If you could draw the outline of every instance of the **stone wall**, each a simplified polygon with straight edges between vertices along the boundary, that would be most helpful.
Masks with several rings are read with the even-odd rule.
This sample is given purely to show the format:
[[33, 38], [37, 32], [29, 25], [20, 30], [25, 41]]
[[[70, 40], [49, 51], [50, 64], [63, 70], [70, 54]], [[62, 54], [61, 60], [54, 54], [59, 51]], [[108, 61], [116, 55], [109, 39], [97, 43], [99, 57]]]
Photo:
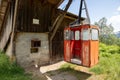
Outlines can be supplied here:
[[[48, 33], [34, 33], [20, 32], [21, 33], [17, 33], [16, 44], [15, 49], [16, 47], [15, 51], [16, 53], [17, 63], [18, 63], [23, 67], [27, 67], [33, 65], [37, 65], [35, 64], [39, 65], [43, 65], [49, 63], [49, 57], [50, 59], [49, 54], [49, 46], [48, 37]], [[36, 39], [41, 41], [41, 45], [42, 46], [38, 47], [38, 52], [36, 53], [31, 53], [31, 40], [35, 40]]]

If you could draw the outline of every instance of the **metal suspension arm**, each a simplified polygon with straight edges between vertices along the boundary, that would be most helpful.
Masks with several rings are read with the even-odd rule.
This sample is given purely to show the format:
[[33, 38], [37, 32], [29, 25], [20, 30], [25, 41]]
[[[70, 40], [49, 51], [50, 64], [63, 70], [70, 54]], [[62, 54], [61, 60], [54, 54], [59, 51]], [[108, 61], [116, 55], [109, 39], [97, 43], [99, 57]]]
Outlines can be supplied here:
[[84, 7], [88, 21], [89, 25], [90, 23], [90, 19], [87, 7], [86, 2], [85, 0], [81, 0], [80, 4], [79, 15], [78, 20], [78, 24], [80, 24], [81, 20], [82, 13], [83, 7], [83, 3], [84, 5], [85, 9]]

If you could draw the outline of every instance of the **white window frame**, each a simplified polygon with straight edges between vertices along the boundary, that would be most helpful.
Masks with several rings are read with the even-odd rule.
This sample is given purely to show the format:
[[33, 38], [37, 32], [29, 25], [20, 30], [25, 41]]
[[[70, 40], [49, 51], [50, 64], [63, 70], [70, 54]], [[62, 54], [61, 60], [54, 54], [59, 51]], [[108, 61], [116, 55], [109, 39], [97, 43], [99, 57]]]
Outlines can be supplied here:
[[82, 32], [82, 40], [90, 40], [90, 29], [83, 29]]
[[80, 32], [81, 31], [77, 30], [75, 32], [75, 40], [80, 40]]
[[98, 30], [93, 28], [92, 30], [91, 28], [91, 40], [99, 40], [99, 37]]
[[64, 40], [70, 40], [70, 35], [71, 31], [69, 30], [65, 30], [64, 33]]

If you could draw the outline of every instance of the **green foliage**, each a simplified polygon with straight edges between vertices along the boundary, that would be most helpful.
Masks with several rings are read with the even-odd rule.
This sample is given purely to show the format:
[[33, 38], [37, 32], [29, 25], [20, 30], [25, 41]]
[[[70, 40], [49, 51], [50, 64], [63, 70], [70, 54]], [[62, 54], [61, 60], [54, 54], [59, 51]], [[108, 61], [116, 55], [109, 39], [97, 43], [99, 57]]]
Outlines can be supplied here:
[[107, 19], [105, 17], [101, 18], [98, 22], [95, 22], [95, 26], [96, 24], [100, 29], [100, 35], [105, 35], [112, 34], [114, 29], [112, 25], [113, 24], [107, 24]]
[[62, 65], [59, 70], [63, 72], [67, 72], [77, 77], [78, 80], [84, 80], [88, 79], [91, 75], [83, 72], [81, 72], [77, 70], [74, 69], [78, 66], [77, 65], [69, 63], [66, 63]]
[[110, 54], [120, 53], [120, 47], [116, 45], [111, 45], [107, 46], [106, 44], [100, 43], [100, 45], [99, 49], [100, 53], [106, 53], [104, 54], [109, 53], [107, 54], [112, 53]]
[[99, 39], [100, 37], [100, 42], [110, 45], [115, 45], [115, 44], [119, 46], [120, 46], [120, 39], [116, 37], [116, 36], [113, 31], [114, 29], [112, 25], [113, 24], [107, 24], [107, 19], [104, 17], [97, 22], [95, 22], [95, 26], [96, 24], [100, 29], [100, 34]]
[[67, 64], [63, 64], [60, 68], [61, 71], [68, 71], [75, 68], [76, 66], [76, 65], [69, 63], [65, 63]]
[[9, 58], [4, 54], [2, 53], [4, 52], [0, 52], [0, 79], [3, 80], [31, 80], [30, 75], [24, 73], [24, 69], [20, 67], [14, 63], [10, 63]]
[[102, 43], [100, 43], [100, 54], [99, 58], [100, 56], [99, 63], [99, 64], [92, 68], [90, 71], [95, 72], [97, 74], [107, 74], [107, 78], [105, 79], [110, 80], [119, 80], [120, 78], [119, 74], [120, 76], [120, 67], [119, 69], [120, 63], [120, 53], [119, 55], [120, 51], [120, 47], [115, 45], [113, 45], [109, 46]]
[[116, 45], [120, 46], [120, 39], [119, 37], [116, 41]]

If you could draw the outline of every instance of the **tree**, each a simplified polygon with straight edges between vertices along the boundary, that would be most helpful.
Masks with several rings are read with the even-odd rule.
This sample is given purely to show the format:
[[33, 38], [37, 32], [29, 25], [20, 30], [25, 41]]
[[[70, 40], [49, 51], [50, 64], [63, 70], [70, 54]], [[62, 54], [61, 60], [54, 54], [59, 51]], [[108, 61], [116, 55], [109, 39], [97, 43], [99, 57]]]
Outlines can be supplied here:
[[113, 28], [112, 24], [107, 25], [107, 19], [104, 17], [97, 22], [95, 22], [95, 25], [99, 26], [100, 30], [100, 35], [104, 35], [113, 34], [113, 32], [114, 28]]
[[96, 24], [100, 29], [100, 41], [107, 44], [112, 45], [112, 44], [116, 44], [117, 38], [113, 33], [114, 28], [113, 28], [112, 24], [107, 24], [107, 19], [104, 17], [97, 22], [95, 22], [95, 26]]

